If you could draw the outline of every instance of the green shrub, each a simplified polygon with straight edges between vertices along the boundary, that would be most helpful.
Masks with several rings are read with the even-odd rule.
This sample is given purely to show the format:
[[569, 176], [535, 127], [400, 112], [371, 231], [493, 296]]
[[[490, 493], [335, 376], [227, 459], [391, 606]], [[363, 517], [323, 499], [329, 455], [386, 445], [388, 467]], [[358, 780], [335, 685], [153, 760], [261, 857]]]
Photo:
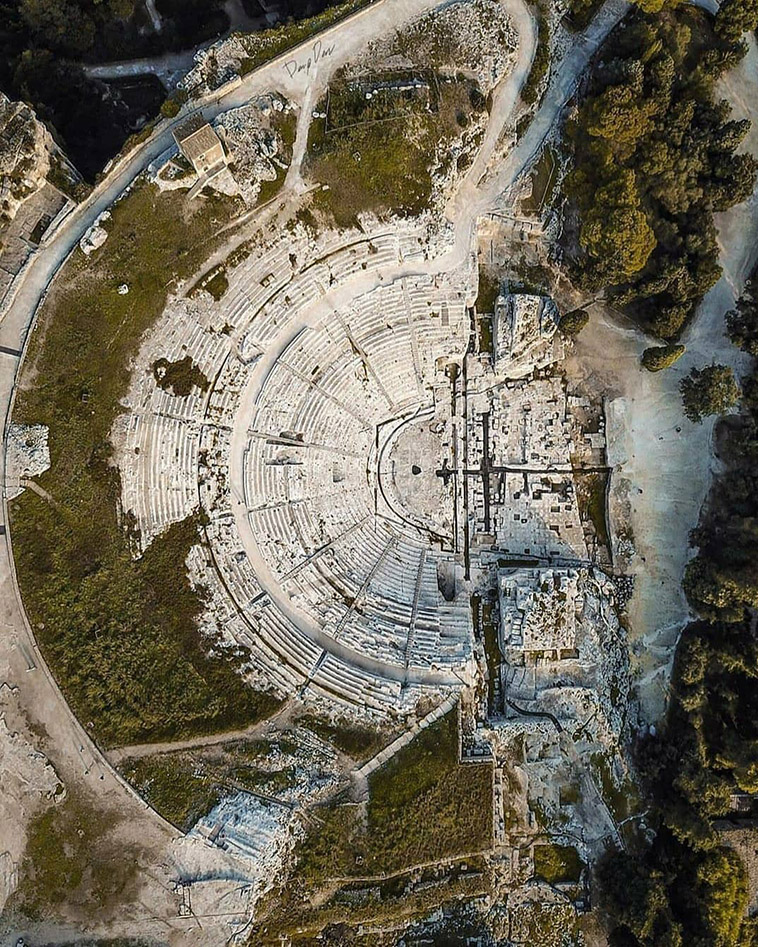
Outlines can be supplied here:
[[168, 98], [162, 103], [160, 110], [162, 115], [167, 118], [173, 118], [178, 114], [181, 109], [181, 105], [173, 98]]
[[534, 865], [535, 875], [550, 884], [565, 882], [576, 882], [580, 880], [583, 863], [575, 847], [555, 844], [539, 844], [534, 846]]
[[658, 372], [674, 364], [685, 352], [685, 346], [680, 344], [669, 344], [671, 345], [649, 347], [643, 353], [641, 360], [643, 366], [650, 372]]
[[538, 31], [537, 46], [530, 71], [520, 93], [522, 101], [528, 105], [532, 105], [536, 102], [544, 79], [550, 67], [551, 57], [551, 45], [550, 24], [547, 12], [544, 5], [545, 0], [538, 0], [536, 7], [536, 12], [538, 20]]
[[152, 370], [158, 386], [164, 390], [170, 390], [175, 396], [186, 397], [190, 394], [193, 387], [197, 387], [201, 391], [206, 391], [209, 386], [209, 380], [189, 355], [179, 360], [172, 362], [165, 358], [160, 358], [153, 363]]
[[685, 414], [692, 422], [699, 423], [707, 416], [724, 413], [739, 401], [740, 391], [731, 368], [727, 366], [714, 364], [701, 370], [693, 368], [688, 376], [681, 380], [680, 385]]
[[560, 319], [558, 326], [559, 331], [565, 336], [569, 338], [575, 338], [589, 322], [589, 315], [587, 311], [583, 309], [577, 309], [563, 315]]

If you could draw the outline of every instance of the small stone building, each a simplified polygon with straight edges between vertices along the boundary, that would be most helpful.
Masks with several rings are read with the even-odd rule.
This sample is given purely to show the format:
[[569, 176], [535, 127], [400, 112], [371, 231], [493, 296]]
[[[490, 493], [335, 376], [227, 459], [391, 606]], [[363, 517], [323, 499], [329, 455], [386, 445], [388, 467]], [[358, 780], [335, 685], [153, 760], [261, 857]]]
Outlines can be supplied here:
[[193, 116], [173, 131], [174, 138], [182, 154], [192, 165], [194, 169], [199, 176], [209, 175], [215, 171], [220, 169], [226, 165], [226, 159], [222, 142], [212, 127], [199, 114]]

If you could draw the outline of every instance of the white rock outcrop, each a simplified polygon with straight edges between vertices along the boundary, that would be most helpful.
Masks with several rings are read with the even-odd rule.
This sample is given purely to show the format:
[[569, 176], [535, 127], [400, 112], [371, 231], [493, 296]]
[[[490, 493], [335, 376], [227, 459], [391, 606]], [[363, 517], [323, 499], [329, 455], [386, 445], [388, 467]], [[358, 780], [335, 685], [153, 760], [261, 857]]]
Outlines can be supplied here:
[[21, 480], [39, 475], [50, 467], [48, 440], [49, 428], [44, 425], [25, 425], [13, 423], [9, 426], [8, 435], [7, 460], [7, 481], [8, 497], [13, 498], [23, 491]]
[[32, 108], [23, 102], [13, 102], [0, 91], [0, 230], [13, 219], [21, 203], [42, 187], [50, 170], [51, 155], [57, 150], [49, 131], [37, 118]]
[[87, 256], [95, 250], [104, 244], [108, 236], [107, 231], [100, 225], [105, 221], [109, 219], [111, 215], [109, 211], [105, 211], [97, 217], [95, 223], [86, 232], [79, 242], [80, 249]]

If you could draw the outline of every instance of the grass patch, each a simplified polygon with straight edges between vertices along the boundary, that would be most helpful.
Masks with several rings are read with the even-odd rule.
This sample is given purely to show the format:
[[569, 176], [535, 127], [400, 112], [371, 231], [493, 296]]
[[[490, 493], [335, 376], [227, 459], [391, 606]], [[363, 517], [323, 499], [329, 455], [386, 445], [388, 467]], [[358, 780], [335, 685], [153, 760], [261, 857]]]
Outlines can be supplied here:
[[337, 930], [348, 939], [338, 941], [342, 944], [378, 945], [375, 925], [397, 930], [401, 925], [428, 918], [431, 912], [441, 908], [445, 910], [492, 893], [490, 874], [482, 859], [473, 858], [444, 869], [429, 869], [419, 873], [397, 875], [382, 882], [347, 883], [320, 894], [316, 904], [300, 888], [294, 898], [290, 883], [268, 894], [257, 912], [258, 921], [250, 930], [252, 942], [263, 947], [280, 947], [283, 935], [288, 943], [302, 947], [331, 942], [322, 932]]
[[266, 763], [276, 748], [285, 755], [297, 748], [285, 739], [273, 740], [234, 741], [195, 751], [184, 751], [123, 760], [119, 768], [121, 773], [160, 814], [185, 833], [224, 797], [240, 791], [257, 792], [272, 796], [294, 785], [295, 769], [290, 760], [278, 768]]
[[27, 845], [19, 874], [19, 885], [10, 902], [12, 909], [33, 920], [61, 919], [61, 912], [72, 910], [91, 918], [105, 914], [110, 915], [136, 888], [138, 880], [137, 852], [124, 847], [123, 841], [116, 842], [108, 836], [114, 825], [113, 814], [92, 807], [84, 797], [70, 791], [62, 803], [50, 806], [32, 819], [28, 829]]
[[[282, 162], [289, 166], [291, 161], [296, 134], [297, 118], [293, 110], [289, 109], [285, 112], [275, 113], [271, 120], [271, 125], [280, 134], [283, 144], [283, 152], [281, 156]], [[286, 178], [287, 170], [276, 165], [276, 178], [261, 181], [256, 204], [259, 207], [274, 199], [281, 189]]]
[[218, 802], [222, 795], [220, 787], [213, 782], [207, 774], [186, 760], [178, 760], [171, 754], [126, 761], [120, 768], [121, 773], [132, 784], [142, 797], [166, 819], [182, 831], [188, 831], [198, 819], [211, 810]]
[[526, 901], [517, 904], [510, 916], [510, 942], [515, 944], [544, 947], [577, 947], [580, 942], [577, 938], [577, 923], [576, 910], [570, 902], [547, 903], [540, 901]]
[[635, 788], [629, 779], [625, 780], [623, 786], [618, 786], [613, 774], [610, 760], [602, 753], [594, 753], [590, 759], [590, 768], [603, 799], [606, 803], [617, 822], [628, 818], [638, 807], [639, 799]]
[[557, 167], [556, 155], [553, 149], [548, 146], [543, 149], [539, 159], [531, 175], [531, 195], [522, 202], [522, 209], [526, 214], [539, 215], [546, 204], [551, 200], [555, 186]]
[[365, 864], [384, 871], [398, 870], [409, 863], [435, 860], [468, 851], [480, 851], [492, 845], [492, 813], [491, 764], [458, 764], [457, 715], [452, 711], [439, 722], [421, 733], [414, 741], [371, 777], [368, 815], [373, 851], [366, 851]]
[[225, 265], [218, 265], [213, 267], [201, 276], [189, 291], [189, 296], [195, 296], [201, 291], [207, 291], [216, 301], [220, 301], [228, 289], [229, 285]]
[[356, 807], [342, 805], [324, 810], [323, 821], [303, 849], [298, 871], [307, 883], [320, 883], [331, 877], [371, 875], [402, 871], [410, 866], [488, 849], [492, 843], [491, 764], [459, 764], [458, 759], [457, 714], [450, 713], [418, 736], [370, 778], [367, 829], [362, 826]]
[[220, 301], [228, 289], [229, 283], [224, 271], [220, 269], [208, 282], [204, 288], [216, 301]]
[[[129, 537], [119, 521], [120, 483], [118, 472], [111, 464], [110, 431], [129, 385], [130, 366], [142, 338], [163, 310], [169, 288], [176, 280], [188, 278], [213, 249], [217, 231], [233, 218], [237, 205], [221, 198], [189, 203], [175, 192], [160, 193], [142, 182], [113, 208], [106, 245], [87, 258], [75, 251], [43, 304], [24, 368], [14, 420], [50, 426], [51, 468], [39, 478], [54, 505], [28, 490], [11, 504], [14, 550], [24, 602], [43, 653], [74, 712], [93, 735], [106, 745], [172, 738], [241, 727], [271, 712], [277, 703], [270, 695], [253, 693], [234, 670], [246, 657], [201, 637], [196, 621], [204, 603], [202, 594], [190, 586], [185, 567], [186, 555], [199, 536], [193, 519], [175, 525], [154, 541], [140, 561], [131, 559]], [[116, 288], [127, 279], [133, 290], [120, 296]]]
[[581, 796], [579, 783], [571, 783], [566, 785], [561, 786], [559, 791], [560, 795], [560, 806], [576, 805], [579, 803]]
[[496, 300], [501, 291], [501, 281], [487, 269], [480, 266], [479, 271], [478, 293], [475, 305], [478, 313], [490, 314], [494, 313]]
[[553, 844], [540, 844], [534, 846], [534, 865], [535, 875], [550, 884], [565, 882], [579, 883], [583, 864], [576, 847]]
[[391, 738], [386, 731], [381, 731], [373, 728], [358, 726], [348, 721], [332, 723], [325, 719], [309, 714], [298, 717], [297, 721], [298, 727], [304, 727], [349, 756], [358, 763], [371, 758], [390, 742]]
[[577, 500], [581, 512], [592, 522], [598, 541], [604, 546], [609, 546], [609, 537], [606, 513], [606, 504], [605, 500], [608, 475], [603, 473], [589, 473], [580, 475], [577, 492]]
[[488, 705], [491, 713], [501, 711], [502, 707], [496, 707], [498, 690], [497, 685], [500, 678], [500, 671], [503, 659], [498, 640], [498, 625], [494, 617], [494, 602], [478, 600], [477, 611], [479, 626], [484, 643], [485, 653], [488, 670]]
[[[372, 0], [345, 0], [345, 2], [327, 9], [317, 15], [298, 22], [293, 22], [256, 33], [236, 34], [244, 45], [248, 55], [241, 61], [240, 72], [243, 76], [267, 62], [297, 46], [365, 6]], [[321, 47], [319, 55], [324, 56], [328, 47]]]
[[[358, 88], [340, 80], [330, 88], [329, 114], [335, 117], [336, 128], [323, 119], [314, 119], [309, 132], [307, 167], [310, 176], [328, 187], [314, 195], [315, 207], [330, 213], [339, 226], [352, 226], [360, 213], [369, 211], [381, 214], [392, 212], [407, 216], [417, 215], [429, 206], [433, 191], [433, 171], [447, 163], [447, 143], [459, 134], [479, 102], [474, 94], [479, 88], [469, 80], [443, 80], [429, 78], [429, 86], [396, 93], [391, 102], [386, 94], [367, 101], [364, 90], [372, 86], [371, 80], [363, 80]], [[320, 113], [327, 109], [323, 101], [317, 108]]]
[[[254, 930], [263, 944], [278, 943], [279, 933], [316, 933], [329, 923], [341, 922], [352, 925], [409, 918], [431, 910], [453, 897], [474, 897], [490, 890], [483, 853], [492, 846], [492, 764], [459, 764], [458, 758], [457, 714], [453, 711], [423, 732], [369, 779], [369, 797], [365, 821], [360, 807], [344, 802], [315, 809], [307, 837], [299, 844], [297, 868], [280, 890], [271, 893], [259, 914], [259, 927]], [[449, 860], [447, 868], [424, 869], [409, 875], [412, 866]]]
[[479, 352], [485, 354], [492, 356], [494, 352], [493, 325], [493, 316], [489, 315], [479, 315], [477, 318], [477, 328]]
[[201, 391], [206, 391], [209, 386], [209, 380], [189, 355], [181, 359], [173, 362], [165, 358], [160, 358], [153, 363], [152, 370], [158, 386], [164, 390], [171, 390], [175, 396], [187, 397], [195, 386]]
[[286, 177], [286, 170], [277, 167], [276, 172], [276, 177], [273, 179], [261, 181], [257, 199], [256, 206], [261, 206], [274, 199], [281, 189]]

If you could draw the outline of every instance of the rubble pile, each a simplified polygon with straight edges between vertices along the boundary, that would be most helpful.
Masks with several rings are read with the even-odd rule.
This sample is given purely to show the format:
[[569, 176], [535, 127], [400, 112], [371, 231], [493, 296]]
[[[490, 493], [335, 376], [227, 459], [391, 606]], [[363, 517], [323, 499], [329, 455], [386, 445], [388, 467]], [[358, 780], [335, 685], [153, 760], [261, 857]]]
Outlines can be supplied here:
[[110, 212], [106, 210], [96, 218], [95, 222], [85, 233], [79, 242], [80, 249], [87, 256], [105, 243], [108, 235], [107, 230], [101, 225], [111, 217]]
[[218, 41], [207, 48], [198, 50], [194, 57], [195, 65], [178, 84], [194, 98], [199, 97], [219, 88], [240, 74], [242, 64], [248, 57], [245, 34], [236, 33]]
[[12, 423], [8, 430], [7, 461], [7, 480], [8, 498], [12, 499], [23, 491], [22, 479], [38, 476], [50, 467], [50, 457], [48, 443], [49, 428], [43, 424], [27, 425]]
[[225, 798], [194, 826], [188, 835], [175, 842], [172, 854], [174, 863], [173, 869], [179, 885], [193, 885], [193, 898], [215, 883], [234, 881], [239, 903], [240, 920], [251, 915], [257, 902], [278, 877], [295, 843], [302, 834], [302, 829], [289, 806], [269, 802], [248, 793], [241, 792]]
[[225, 112], [220, 116], [216, 127], [225, 145], [240, 194], [249, 205], [254, 205], [258, 198], [263, 181], [275, 181], [280, 171], [285, 171], [287, 166], [284, 141], [272, 122], [273, 118], [286, 112], [290, 107], [285, 99], [276, 95], [262, 95], [245, 106]]

